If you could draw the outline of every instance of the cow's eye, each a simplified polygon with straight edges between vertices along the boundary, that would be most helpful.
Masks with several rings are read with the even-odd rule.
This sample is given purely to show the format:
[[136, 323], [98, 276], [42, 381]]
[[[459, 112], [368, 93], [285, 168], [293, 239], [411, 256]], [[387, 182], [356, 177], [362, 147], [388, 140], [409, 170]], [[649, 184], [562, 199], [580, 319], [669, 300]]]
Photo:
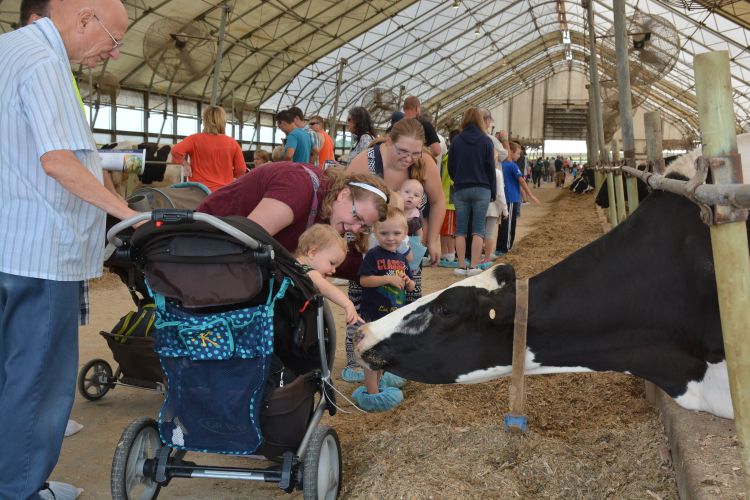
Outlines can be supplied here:
[[449, 309], [443, 304], [437, 304], [436, 309], [438, 314], [442, 315], [443, 316], [448, 316], [451, 314]]

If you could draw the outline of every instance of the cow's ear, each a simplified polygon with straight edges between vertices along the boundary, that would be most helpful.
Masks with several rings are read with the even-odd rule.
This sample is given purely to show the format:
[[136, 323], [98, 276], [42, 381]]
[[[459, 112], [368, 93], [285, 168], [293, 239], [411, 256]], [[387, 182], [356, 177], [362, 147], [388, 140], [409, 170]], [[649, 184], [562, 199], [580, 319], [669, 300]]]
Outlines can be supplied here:
[[498, 284], [498, 288], [501, 289], [505, 288], [508, 284], [514, 284], [516, 277], [514, 268], [508, 264], [496, 266], [493, 269], [493, 273], [494, 277]]

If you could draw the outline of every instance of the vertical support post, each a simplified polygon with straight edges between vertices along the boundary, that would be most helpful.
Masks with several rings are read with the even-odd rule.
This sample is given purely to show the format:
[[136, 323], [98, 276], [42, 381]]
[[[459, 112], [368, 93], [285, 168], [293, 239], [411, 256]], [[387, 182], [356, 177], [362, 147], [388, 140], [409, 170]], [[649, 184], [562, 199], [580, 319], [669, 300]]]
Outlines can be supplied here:
[[335, 142], [336, 138], [335, 134], [336, 132], [336, 125], [339, 118], [338, 113], [338, 107], [343, 74], [343, 70], [348, 61], [344, 58], [342, 58], [339, 63], [339, 68], [337, 74], [336, 86], [333, 107], [333, 113], [331, 117], [329, 117], [329, 122], [328, 126], [329, 134]]
[[619, 153], [619, 145], [617, 140], [613, 138], [611, 142], [612, 158], [613, 162], [617, 162], [620, 160]]
[[645, 113], [644, 120], [646, 139], [646, 150], [647, 158], [653, 167], [653, 172], [658, 174], [663, 175], [665, 170], [665, 166], [663, 156], [662, 138], [663, 134], [662, 127], [662, 121], [660, 111], [656, 110], [651, 112]]
[[[750, 310], [747, 306], [750, 301], [750, 262], [745, 219], [711, 227], [710, 231], [722, 329], [737, 433], [741, 444], [742, 461], [746, 476], [750, 471], [750, 338], [746, 325], [750, 324]], [[741, 167], [731, 160], [732, 155], [737, 155], [737, 144], [728, 51], [717, 51], [696, 55], [694, 62], [696, 92], [704, 155], [708, 157], [717, 156], [730, 157], [722, 167], [712, 167], [714, 184], [742, 183]], [[732, 207], [715, 207], [715, 216], [725, 218], [733, 211]]]
[[637, 185], [638, 179], [632, 176], [628, 176], [626, 182], [627, 186], [628, 202], [628, 214], [631, 215], [637, 208], [639, 204], [639, 200], [638, 189]]
[[606, 175], [607, 186], [608, 200], [609, 200], [608, 217], [610, 223], [613, 229], [618, 224], [616, 206], [617, 206], [617, 202], [615, 194], [614, 181], [614, 176], [612, 172], [608, 172]]
[[625, 12], [625, 0], [614, 0], [613, 9], [618, 87], [619, 106], [623, 152], [625, 163], [628, 167], [635, 168], [635, 144], [632, 114], [632, 108], [628, 48], [627, 30]]
[[615, 186], [616, 210], [618, 224], [624, 222], [626, 215], [626, 211], [624, 189], [624, 181], [623, 183], [624, 174], [620, 173], [616, 173], [614, 176]]
[[218, 97], [218, 91], [220, 75], [220, 71], [223, 53], [223, 46], [224, 42], [226, 25], [230, 7], [228, 3], [222, 4], [220, 30], [219, 28], [217, 53], [214, 67], [212, 85], [211, 106], [216, 106]]
[[598, 59], [596, 45], [596, 35], [594, 27], [594, 5], [593, 0], [587, 0], [587, 7], [588, 39], [590, 53], [589, 70], [592, 93], [591, 100], [594, 106], [595, 130], [599, 155], [598, 160], [604, 165], [608, 160], [606, 151], [606, 147], [603, 128], [603, 122], [601, 110], [601, 100], [598, 69]]
[[259, 107], [256, 109], [255, 126], [254, 136], [255, 140], [255, 148], [256, 150], [260, 148], [260, 144], [261, 140], [260, 138], [261, 116], [261, 112]]

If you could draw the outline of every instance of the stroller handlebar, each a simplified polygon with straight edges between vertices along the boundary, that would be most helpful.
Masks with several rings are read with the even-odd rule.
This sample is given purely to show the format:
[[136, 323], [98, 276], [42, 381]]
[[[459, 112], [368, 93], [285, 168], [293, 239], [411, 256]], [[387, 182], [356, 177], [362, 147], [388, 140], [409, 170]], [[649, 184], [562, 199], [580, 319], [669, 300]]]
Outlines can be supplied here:
[[220, 219], [214, 216], [207, 214], [184, 209], [157, 209], [150, 212], [143, 212], [122, 221], [114, 225], [107, 233], [107, 241], [119, 248], [123, 245], [123, 241], [117, 236], [120, 232], [144, 221], [151, 220], [158, 226], [165, 224], [177, 224], [186, 223], [194, 221], [200, 222], [204, 222], [221, 231], [233, 237], [252, 250], [257, 250], [261, 248], [261, 244], [255, 239]]

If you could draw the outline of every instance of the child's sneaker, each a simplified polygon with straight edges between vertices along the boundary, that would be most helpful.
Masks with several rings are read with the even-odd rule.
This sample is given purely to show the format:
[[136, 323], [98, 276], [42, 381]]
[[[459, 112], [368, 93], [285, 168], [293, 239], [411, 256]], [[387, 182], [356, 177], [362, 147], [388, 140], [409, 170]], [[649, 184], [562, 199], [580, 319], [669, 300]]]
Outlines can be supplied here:
[[483, 270], [475, 267], [474, 268], [470, 268], [466, 269], [466, 275], [469, 276], [475, 276], [481, 273], [482, 271]]
[[467, 274], [467, 268], [460, 267], [462, 268], [457, 268], [453, 271], [455, 275], [460, 276], [466, 276]]
[[501, 257], [501, 256], [505, 255], [505, 253], [500, 251], [495, 251], [494, 253], [493, 251], [492, 257], [496, 259], [497, 258]]
[[348, 366], [343, 369], [341, 373], [341, 377], [344, 381], [353, 383], [356, 382], [360, 382], [364, 380], [364, 372], [362, 368], [358, 367], [350, 367]]

